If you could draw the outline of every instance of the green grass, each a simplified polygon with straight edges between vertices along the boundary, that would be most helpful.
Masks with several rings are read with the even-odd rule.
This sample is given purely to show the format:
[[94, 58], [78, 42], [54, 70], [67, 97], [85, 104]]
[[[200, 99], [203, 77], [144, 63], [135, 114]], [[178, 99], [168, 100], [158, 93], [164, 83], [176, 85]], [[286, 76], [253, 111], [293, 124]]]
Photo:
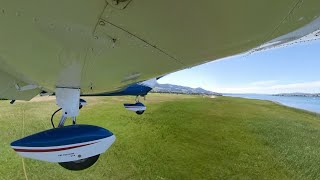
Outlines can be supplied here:
[[[99, 160], [92, 168], [79, 172], [68, 171], [56, 164], [27, 159], [23, 159], [28, 179], [187, 179], [315, 179], [320, 177], [320, 117], [315, 114], [282, 106], [268, 101], [250, 100], [226, 97], [211, 98], [198, 96], [151, 94], [145, 103], [149, 109], [141, 116], [123, 109], [122, 102], [133, 102], [133, 98], [125, 97], [121, 98], [115, 97], [87, 98], [89, 105], [83, 108], [78, 119], [78, 123], [85, 124], [92, 124], [104, 127], [112, 131], [117, 137], [116, 141], [107, 152], [101, 155]], [[50, 128], [50, 115], [57, 108], [54, 101], [30, 102], [18, 102], [11, 106], [8, 101], [0, 101], [0, 179], [25, 179], [22, 163], [22, 158], [12, 151], [9, 146], [10, 142], [27, 135]]]

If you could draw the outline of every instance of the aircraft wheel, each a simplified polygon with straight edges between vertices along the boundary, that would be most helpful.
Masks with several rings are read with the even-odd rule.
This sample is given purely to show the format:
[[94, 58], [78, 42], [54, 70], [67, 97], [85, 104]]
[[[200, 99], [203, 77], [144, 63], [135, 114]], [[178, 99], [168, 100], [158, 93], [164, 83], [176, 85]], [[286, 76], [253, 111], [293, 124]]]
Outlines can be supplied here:
[[75, 161], [67, 162], [63, 162], [59, 163], [59, 165], [66, 169], [74, 171], [77, 171], [86, 169], [90, 167], [94, 164], [95, 164], [98, 159], [100, 155], [99, 153], [98, 155], [91, 157]]
[[145, 112], [143, 111], [136, 111], [136, 114], [141, 115]]

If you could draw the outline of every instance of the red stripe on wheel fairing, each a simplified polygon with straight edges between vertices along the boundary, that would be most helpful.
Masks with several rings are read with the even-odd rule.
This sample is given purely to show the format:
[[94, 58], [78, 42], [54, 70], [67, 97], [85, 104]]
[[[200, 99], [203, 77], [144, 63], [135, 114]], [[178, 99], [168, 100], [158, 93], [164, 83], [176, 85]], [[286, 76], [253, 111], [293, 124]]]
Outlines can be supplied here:
[[45, 149], [15, 149], [15, 148], [13, 149], [17, 152], [49, 152], [60, 151], [72, 149], [80, 147], [82, 147], [90, 145], [97, 143], [98, 142], [95, 142], [91, 143], [79, 145], [66, 147], [61, 148]]

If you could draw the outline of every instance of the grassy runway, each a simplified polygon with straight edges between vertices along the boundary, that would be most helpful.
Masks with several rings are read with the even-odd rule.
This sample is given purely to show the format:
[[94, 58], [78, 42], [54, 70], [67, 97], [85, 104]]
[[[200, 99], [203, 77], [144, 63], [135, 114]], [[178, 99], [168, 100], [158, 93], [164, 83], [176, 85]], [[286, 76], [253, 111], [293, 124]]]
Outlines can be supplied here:
[[[320, 177], [320, 117], [315, 114], [282, 106], [268, 101], [248, 100], [239, 98], [223, 97], [213, 98], [197, 96], [150, 94], [146, 102], [147, 111], [141, 116], [125, 110], [121, 104], [125, 102], [133, 102], [135, 98], [123, 97], [94, 97], [86, 98], [89, 104], [81, 110], [77, 123], [86, 124], [93, 124], [107, 128], [115, 134], [117, 139], [108, 151], [102, 155], [96, 164], [90, 169], [79, 172], [68, 171], [56, 164], [43, 162], [22, 158], [13, 152], [9, 146], [10, 142], [27, 135], [50, 128], [50, 120], [51, 113], [58, 108], [53, 101], [21, 102], [11, 105], [6, 101], [0, 101], [0, 179], [68, 179], [224, 179], [228, 178], [243, 179], [315, 179]], [[58, 117], [54, 120], [58, 122]]]

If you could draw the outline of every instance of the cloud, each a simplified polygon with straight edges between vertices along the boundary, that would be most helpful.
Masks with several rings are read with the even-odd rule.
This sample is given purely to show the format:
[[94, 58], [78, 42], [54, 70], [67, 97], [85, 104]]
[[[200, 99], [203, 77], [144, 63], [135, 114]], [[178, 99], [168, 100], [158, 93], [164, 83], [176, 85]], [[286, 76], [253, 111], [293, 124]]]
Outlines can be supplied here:
[[300, 83], [282, 84], [277, 84], [277, 81], [271, 80], [270, 81], [266, 81], [254, 82], [247, 84], [249, 85], [238, 87], [227, 87], [215, 88], [214, 90], [218, 92], [227, 93], [259, 93], [265, 94], [286, 93], [302, 92], [307, 93], [320, 93], [320, 81], [316, 81]]
[[276, 80], [268, 80], [266, 81], [258, 81], [250, 83], [251, 85], [256, 86], [268, 86], [277, 84], [279, 82]]

